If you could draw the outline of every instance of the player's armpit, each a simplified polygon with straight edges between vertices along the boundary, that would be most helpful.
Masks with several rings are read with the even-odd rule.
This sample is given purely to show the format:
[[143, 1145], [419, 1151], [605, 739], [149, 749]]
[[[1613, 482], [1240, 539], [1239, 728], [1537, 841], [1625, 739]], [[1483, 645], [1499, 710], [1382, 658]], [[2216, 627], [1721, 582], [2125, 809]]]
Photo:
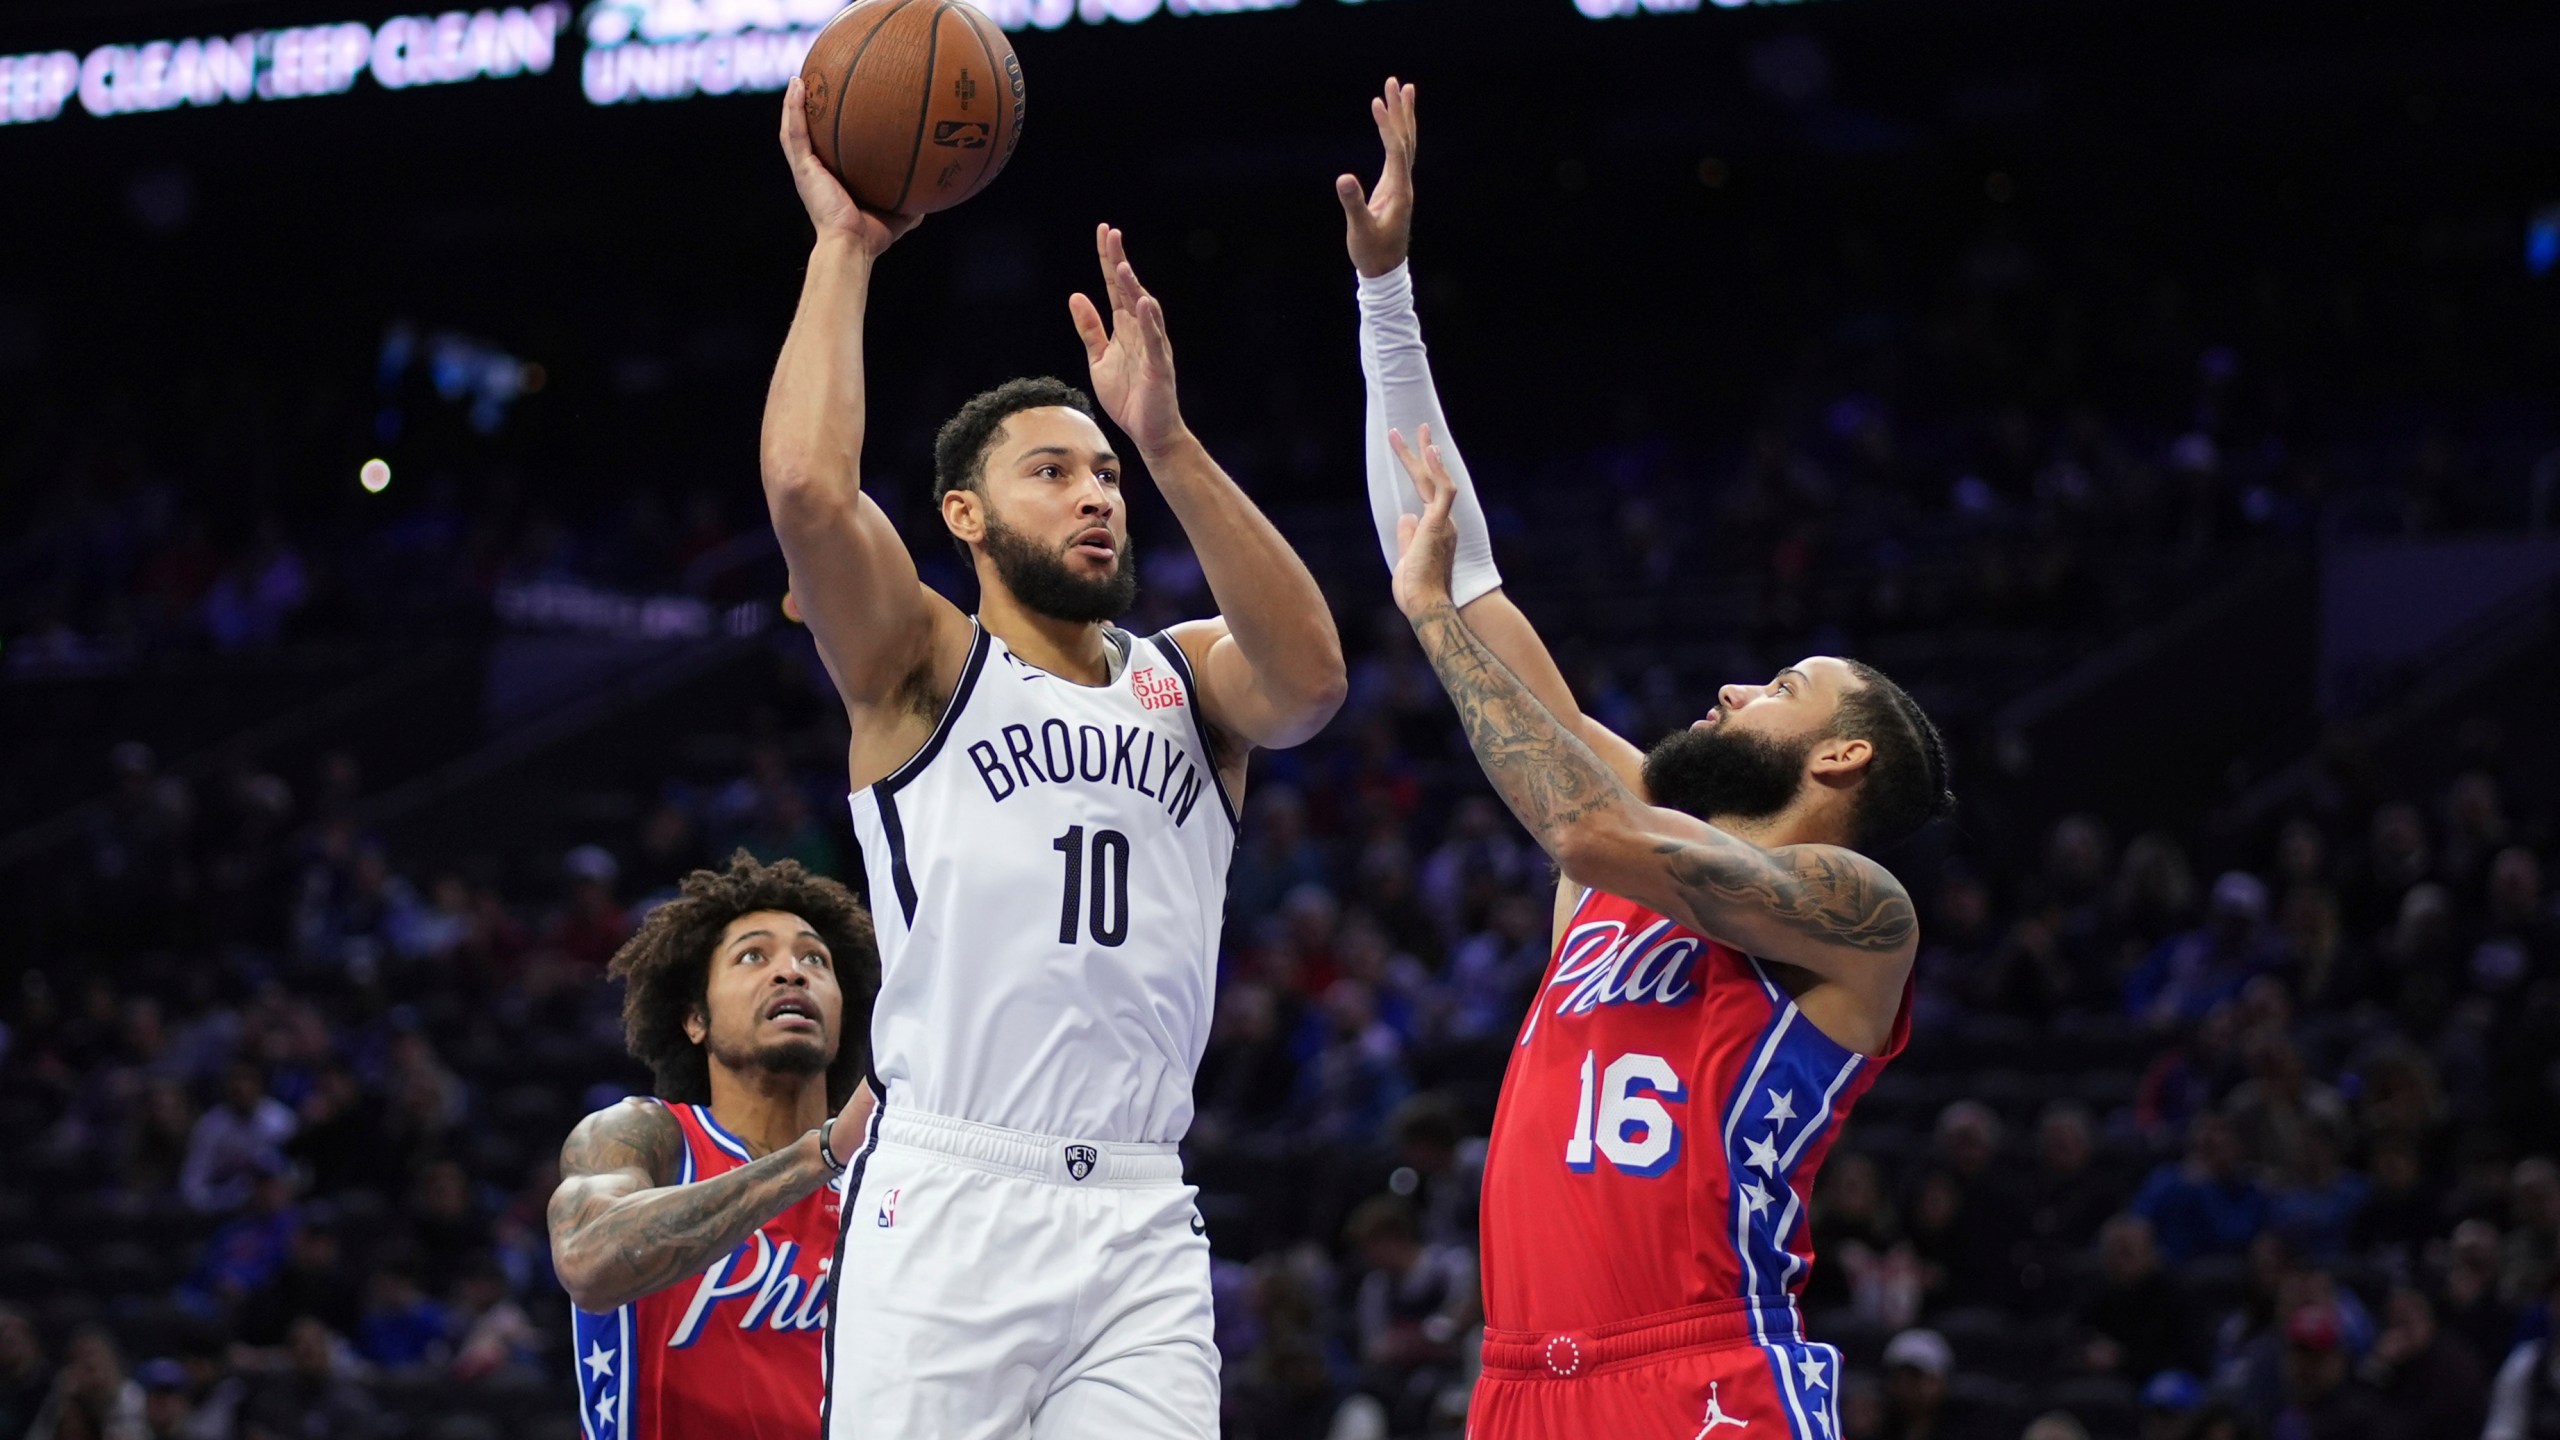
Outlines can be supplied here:
[[834, 1172], [819, 1151], [816, 1134], [712, 1179], [679, 1185], [667, 1183], [675, 1175], [684, 1140], [675, 1120], [653, 1101], [621, 1102], [582, 1121], [562, 1148], [562, 1181], [547, 1209], [555, 1272], [578, 1309], [602, 1314], [695, 1273], [724, 1258], [760, 1226], [829, 1181]]
[[1297, 690], [1259, 671], [1231, 633], [1224, 616], [1175, 626], [1170, 634], [1183, 648], [1197, 676], [1204, 714], [1220, 737], [1247, 747], [1286, 748], [1304, 743], [1328, 723], [1344, 698], [1340, 689]]
[[1586, 888], [1558, 870], [1551, 905], [1551, 930], [1549, 950], [1551, 954], [1561, 943], [1573, 917], [1580, 907], [1583, 897], [1588, 893]]

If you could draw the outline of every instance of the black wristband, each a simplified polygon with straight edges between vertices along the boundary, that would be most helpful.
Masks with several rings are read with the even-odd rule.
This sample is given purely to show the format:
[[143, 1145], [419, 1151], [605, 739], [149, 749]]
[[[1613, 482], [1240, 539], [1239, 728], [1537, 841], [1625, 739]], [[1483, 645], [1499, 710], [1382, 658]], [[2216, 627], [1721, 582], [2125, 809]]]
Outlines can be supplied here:
[[821, 1123], [816, 1132], [818, 1137], [823, 1162], [832, 1176], [843, 1176], [849, 1167], [849, 1162], [838, 1162], [833, 1153], [831, 1143], [832, 1132], [838, 1118], [831, 1116]]

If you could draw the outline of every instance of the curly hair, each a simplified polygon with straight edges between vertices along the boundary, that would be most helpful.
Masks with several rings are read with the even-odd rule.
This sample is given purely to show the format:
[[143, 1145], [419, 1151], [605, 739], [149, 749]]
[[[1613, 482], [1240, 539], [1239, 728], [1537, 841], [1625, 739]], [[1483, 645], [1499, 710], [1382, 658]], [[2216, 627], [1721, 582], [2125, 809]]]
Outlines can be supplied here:
[[607, 973], [627, 983], [622, 1012], [627, 1050], [651, 1069], [660, 1098], [687, 1104], [711, 1101], [708, 1049], [686, 1033], [686, 1021], [706, 1012], [710, 963], [724, 929], [739, 916], [761, 911], [785, 911], [807, 921], [827, 945], [844, 999], [838, 1050], [826, 1073], [829, 1105], [841, 1107], [867, 1073], [869, 1018], [878, 983], [878, 957], [872, 920], [860, 901], [840, 882], [810, 873], [794, 859], [766, 865], [739, 848], [723, 870], [697, 869], [681, 881], [679, 897], [654, 909], [614, 956]]

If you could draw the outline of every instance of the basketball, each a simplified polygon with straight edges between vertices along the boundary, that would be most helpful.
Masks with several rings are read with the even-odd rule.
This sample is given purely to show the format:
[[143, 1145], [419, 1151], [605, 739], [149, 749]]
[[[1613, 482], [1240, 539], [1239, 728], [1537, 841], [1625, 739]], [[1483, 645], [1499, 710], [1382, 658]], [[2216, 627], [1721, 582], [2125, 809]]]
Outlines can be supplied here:
[[835, 16], [814, 40], [802, 70], [808, 126], [814, 152], [861, 206], [876, 212], [918, 215], [946, 210], [978, 193], [1004, 168], [1020, 138], [1026, 106], [1023, 72], [1006, 35], [985, 14], [961, 0], [861, 0]]

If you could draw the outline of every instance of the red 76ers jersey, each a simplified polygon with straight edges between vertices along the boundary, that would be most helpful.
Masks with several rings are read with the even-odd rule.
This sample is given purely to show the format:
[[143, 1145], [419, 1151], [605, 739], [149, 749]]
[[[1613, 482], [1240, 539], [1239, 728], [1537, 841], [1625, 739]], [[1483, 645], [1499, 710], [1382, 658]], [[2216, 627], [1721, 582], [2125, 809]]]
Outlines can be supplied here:
[[[605, 1315], [572, 1310], [585, 1440], [693, 1440], [693, 1436], [741, 1440], [809, 1440], [818, 1433], [824, 1394], [824, 1332], [842, 1196], [833, 1184], [805, 1197], [763, 1225], [723, 1261]], [[686, 1140], [677, 1183], [708, 1179], [748, 1163], [751, 1152], [701, 1105], [665, 1103]]]
[[1483, 1284], [1489, 1327], [1521, 1331], [1582, 1329], [1712, 1302], [1744, 1302], [1770, 1318], [1767, 1334], [1793, 1334], [1792, 1305], [1813, 1264], [1808, 1209], [1816, 1174], [1857, 1100], [1908, 1036], [1907, 999], [1883, 1057], [1863, 1057], [1819, 1032], [1762, 963], [1630, 901], [1591, 891], [1577, 905], [1519, 1035], [1503, 1084], [1483, 1179]]

